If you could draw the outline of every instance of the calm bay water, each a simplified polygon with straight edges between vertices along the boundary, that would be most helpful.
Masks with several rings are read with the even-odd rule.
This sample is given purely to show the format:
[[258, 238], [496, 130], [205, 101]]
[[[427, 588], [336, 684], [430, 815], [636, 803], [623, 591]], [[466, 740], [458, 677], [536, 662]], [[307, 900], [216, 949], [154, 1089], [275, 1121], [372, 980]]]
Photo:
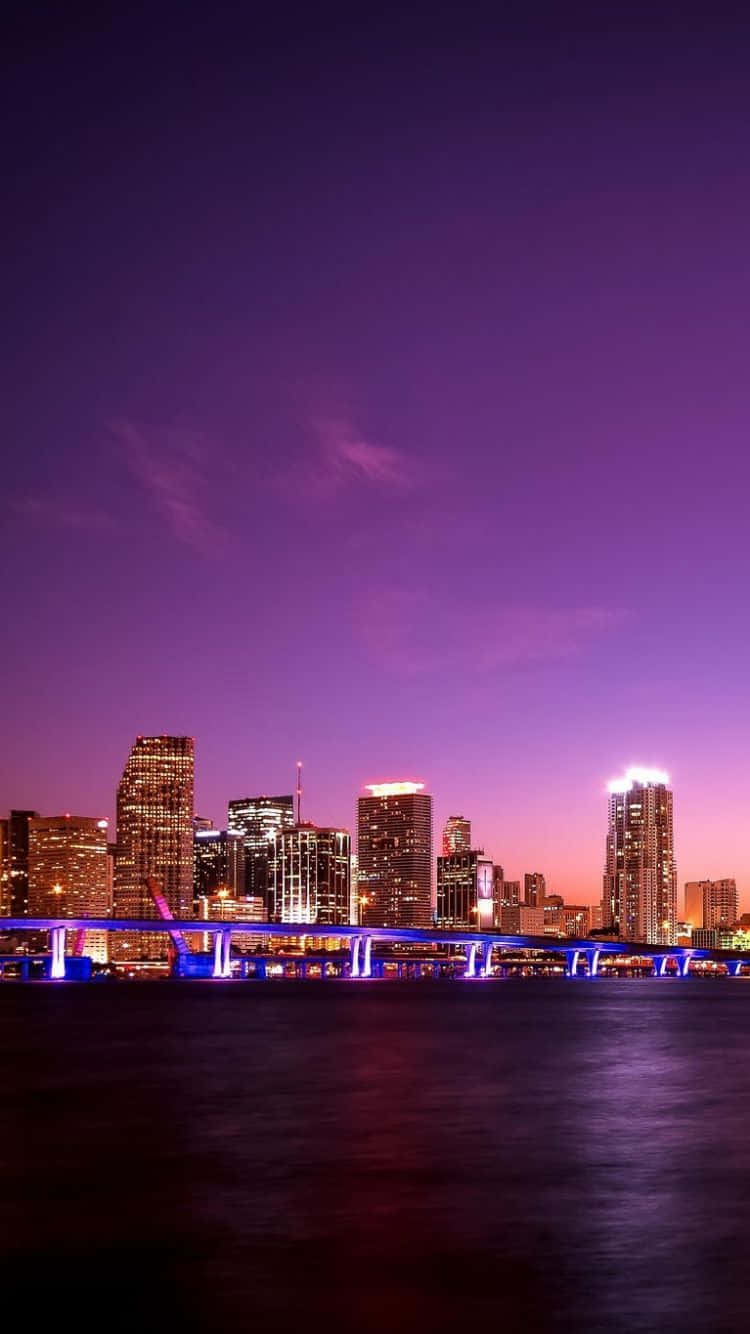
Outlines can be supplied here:
[[158, 983], [0, 986], [3, 1093], [0, 1103], [1, 1219], [5, 1283], [23, 1294], [33, 1326], [69, 1311], [82, 1328], [176, 1327], [186, 1330], [340, 1328], [358, 1331], [417, 1329], [745, 1330], [750, 1322], [747, 1251], [750, 1237], [750, 982], [580, 979], [462, 983]]

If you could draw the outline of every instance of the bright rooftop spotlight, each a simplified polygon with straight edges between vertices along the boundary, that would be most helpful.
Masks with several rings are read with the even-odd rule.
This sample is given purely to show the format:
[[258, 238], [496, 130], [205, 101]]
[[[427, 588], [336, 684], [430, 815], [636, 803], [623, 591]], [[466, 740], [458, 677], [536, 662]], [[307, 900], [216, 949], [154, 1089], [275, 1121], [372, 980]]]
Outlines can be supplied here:
[[669, 776], [665, 771], [639, 766], [633, 766], [628, 769], [623, 777], [612, 780], [608, 783], [608, 791], [613, 794], [629, 792], [635, 783], [642, 785], [655, 784], [668, 785], [670, 781]]
[[418, 792], [424, 788], [424, 783], [419, 783], [411, 781], [379, 783], [365, 785], [366, 789], [375, 797], [413, 794]]

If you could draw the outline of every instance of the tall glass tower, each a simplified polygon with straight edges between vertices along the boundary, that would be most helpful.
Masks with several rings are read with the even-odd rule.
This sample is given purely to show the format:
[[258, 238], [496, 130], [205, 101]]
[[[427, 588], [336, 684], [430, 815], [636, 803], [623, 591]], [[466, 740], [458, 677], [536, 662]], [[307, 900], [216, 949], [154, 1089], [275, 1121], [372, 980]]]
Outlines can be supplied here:
[[429, 927], [432, 920], [432, 796], [423, 791], [423, 783], [395, 782], [367, 785], [369, 795], [360, 797], [358, 804], [358, 872], [362, 923], [366, 926]]
[[673, 801], [668, 775], [657, 770], [630, 768], [623, 777], [609, 783], [608, 827], [603, 885], [603, 925], [615, 927], [621, 939], [658, 944], [673, 944], [675, 939], [677, 882], [674, 850]]

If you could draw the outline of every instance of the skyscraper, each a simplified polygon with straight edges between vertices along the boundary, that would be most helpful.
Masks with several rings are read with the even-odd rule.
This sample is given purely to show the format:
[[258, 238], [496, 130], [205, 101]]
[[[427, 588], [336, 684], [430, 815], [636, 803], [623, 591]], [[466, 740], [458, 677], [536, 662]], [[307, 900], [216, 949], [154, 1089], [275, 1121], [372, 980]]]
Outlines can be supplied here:
[[[54, 817], [33, 817], [28, 820], [29, 838], [28, 867], [29, 915], [44, 917], [107, 917], [112, 909], [108, 880], [107, 820], [67, 815]], [[81, 947], [84, 952], [102, 962], [107, 960], [107, 932], [87, 931]]]
[[10, 907], [11, 915], [18, 916], [28, 915], [28, 873], [29, 819], [37, 816], [38, 812], [30, 810], [11, 810], [8, 825], [8, 866]]
[[[117, 855], [115, 871], [115, 917], [159, 917], [153, 896], [162, 895], [175, 917], [193, 916], [193, 834], [194, 738], [173, 736], [147, 737], [139, 736], [131, 750], [117, 791]], [[133, 934], [122, 940], [117, 934], [113, 941], [113, 956], [120, 958], [165, 957], [168, 939], [161, 933], [153, 936]]]
[[360, 797], [358, 803], [358, 870], [363, 925], [403, 926], [429, 927], [432, 918], [431, 897], [432, 847], [432, 796], [422, 791], [424, 784], [411, 782], [368, 784], [369, 796]]
[[609, 783], [608, 823], [605, 870], [603, 880], [603, 917], [605, 926], [614, 926], [622, 939], [658, 944], [674, 944], [676, 917], [676, 876], [673, 823], [673, 796], [667, 774], [655, 770], [631, 768], [624, 777]]
[[348, 831], [305, 823], [289, 828], [278, 829], [269, 846], [269, 920], [280, 922], [303, 922], [322, 926], [345, 925], [350, 923], [350, 873], [351, 839]]
[[268, 899], [269, 863], [270, 844], [277, 832], [281, 829], [293, 827], [295, 823], [293, 795], [259, 796], [233, 800], [228, 804], [228, 832], [242, 835], [245, 860], [245, 884], [242, 893], [254, 897], [262, 897], [265, 903]]
[[456, 853], [471, 850], [471, 821], [460, 815], [448, 816], [444, 826], [442, 836], [442, 857], [449, 857]]
[[204, 897], [211, 897], [221, 888], [227, 889], [233, 898], [237, 899], [245, 896], [245, 856], [242, 835], [233, 832], [211, 829], [199, 829], [194, 831], [194, 900]]
[[544, 875], [538, 871], [533, 873], [525, 873], [524, 878], [524, 901], [526, 905], [534, 907], [543, 907], [544, 899], [546, 896], [546, 880]]
[[733, 877], [714, 881], [687, 882], [685, 886], [685, 911], [686, 919], [695, 928], [711, 929], [735, 924], [738, 917], [738, 903], [736, 881]]
[[8, 819], [0, 819], [0, 916], [9, 916], [11, 912], [9, 858], [8, 825]]
[[485, 856], [481, 850], [461, 850], [447, 856], [437, 857], [437, 925], [443, 928], [460, 927], [476, 930], [481, 929], [491, 929], [495, 923], [494, 880], [494, 868], [491, 858]]

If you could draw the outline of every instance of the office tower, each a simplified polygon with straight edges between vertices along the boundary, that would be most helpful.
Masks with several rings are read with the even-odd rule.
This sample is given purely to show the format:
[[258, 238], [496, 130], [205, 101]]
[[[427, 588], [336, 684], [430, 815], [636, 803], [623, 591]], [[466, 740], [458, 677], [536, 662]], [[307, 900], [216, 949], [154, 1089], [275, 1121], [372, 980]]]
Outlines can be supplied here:
[[659, 771], [633, 767], [624, 776], [610, 783], [608, 809], [609, 816], [603, 889], [604, 926], [615, 926], [620, 938], [656, 944], [673, 944], [676, 924], [676, 875], [673, 824], [673, 796], [667, 775]]
[[449, 857], [456, 853], [471, 850], [471, 821], [460, 815], [449, 816], [444, 826], [442, 836], [442, 857]]
[[194, 831], [194, 900], [204, 897], [210, 897], [223, 887], [234, 898], [239, 899], [245, 895], [245, 857], [243, 839], [240, 834], [213, 829]]
[[29, 834], [28, 823], [30, 819], [37, 816], [38, 812], [30, 810], [11, 810], [8, 825], [8, 864], [10, 903], [11, 916], [28, 916], [28, 854]]
[[239, 834], [243, 837], [245, 864], [245, 883], [243, 892], [248, 896], [268, 899], [269, 857], [270, 844], [279, 830], [293, 827], [295, 823], [293, 798], [292, 794], [274, 797], [263, 795], [230, 801], [228, 808], [228, 832]]
[[505, 904], [501, 907], [500, 920], [500, 928], [504, 933], [518, 935], [543, 936], [546, 916], [542, 907], [534, 907], [518, 902]]
[[[115, 917], [158, 918], [156, 900], [162, 896], [175, 918], [188, 918], [193, 916], [193, 834], [194, 738], [169, 736], [150, 737], [139, 736], [130, 752], [117, 793], [117, 855], [115, 871]], [[162, 934], [117, 933], [112, 944], [113, 957], [124, 959], [166, 957], [168, 937]]]
[[536, 907], [543, 906], [543, 902], [546, 895], [546, 883], [545, 876], [539, 872], [524, 874], [524, 903], [529, 906]]
[[514, 907], [523, 904], [520, 880], [506, 880], [501, 877], [498, 883], [497, 890], [498, 903], [501, 909], [504, 907]]
[[11, 916], [9, 861], [8, 819], [0, 819], [0, 916]]
[[738, 904], [736, 880], [732, 878], [713, 881], [687, 882], [685, 886], [685, 915], [692, 927], [710, 929], [734, 924], [738, 917]]
[[400, 927], [428, 927], [431, 922], [432, 828], [432, 796], [422, 791], [424, 784], [411, 782], [393, 782], [367, 785], [368, 796], [360, 797], [358, 803], [358, 866], [363, 925]]
[[322, 926], [345, 925], [350, 923], [350, 872], [351, 838], [348, 831], [304, 823], [293, 827], [278, 829], [269, 846], [269, 888], [268, 897], [269, 917], [271, 921], [308, 923]]
[[[106, 917], [110, 915], [112, 904], [108, 886], [107, 820], [65, 814], [57, 817], [33, 817], [28, 820], [28, 874], [29, 916], [67, 918]], [[107, 932], [87, 931], [75, 948], [101, 962], [107, 961]]]
[[491, 929], [495, 923], [494, 900], [494, 869], [492, 861], [480, 850], [462, 850], [437, 858], [437, 925], [442, 928], [461, 927], [469, 929]]

